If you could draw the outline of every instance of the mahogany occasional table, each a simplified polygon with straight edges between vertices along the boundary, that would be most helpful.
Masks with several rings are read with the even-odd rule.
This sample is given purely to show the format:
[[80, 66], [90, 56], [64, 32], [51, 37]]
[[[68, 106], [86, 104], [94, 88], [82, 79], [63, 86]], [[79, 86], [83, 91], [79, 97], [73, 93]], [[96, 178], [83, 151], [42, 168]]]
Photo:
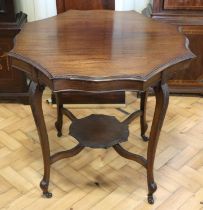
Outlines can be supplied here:
[[[32, 82], [30, 89], [30, 101], [33, 114], [38, 131], [43, 155], [44, 165], [44, 176], [40, 184], [43, 194], [47, 197], [53, 196], [48, 190], [50, 175], [50, 166], [57, 161], [66, 158], [71, 157], [79, 153], [84, 147], [99, 148], [104, 148], [113, 147], [121, 156], [135, 161], [144, 166], [147, 172], [148, 192], [148, 201], [150, 204], [154, 203], [153, 194], [157, 188], [153, 174], [153, 170], [156, 148], [168, 105], [169, 97], [167, 82], [170, 77], [177, 71], [181, 69], [185, 69], [189, 64], [194, 55], [188, 48], [188, 43], [184, 36], [177, 32], [176, 27], [154, 21], [134, 12], [96, 11], [70, 11], [55, 17], [39, 21], [26, 24], [19, 36], [17, 37], [15, 47], [9, 54], [13, 67], [26, 73]], [[42, 109], [42, 95], [45, 86], [48, 86], [51, 90], [57, 94], [69, 91], [103, 92], [126, 91], [139, 91], [146, 96], [146, 92], [150, 87], [154, 89], [156, 100], [156, 106], [149, 139], [148, 143], [147, 158], [134, 154], [130, 153], [120, 146], [121, 142], [127, 141], [129, 133], [128, 126], [134, 118], [141, 115], [142, 126], [142, 136], [146, 140], [145, 134], [147, 127], [145, 119], [146, 109], [132, 113], [125, 121], [119, 122], [114, 116], [92, 115], [78, 120], [69, 110], [63, 110], [66, 115], [71, 119], [70, 134], [77, 139], [78, 144], [75, 148], [52, 155], [50, 154], [50, 150], [48, 137]], [[146, 105], [144, 100], [141, 107]]]

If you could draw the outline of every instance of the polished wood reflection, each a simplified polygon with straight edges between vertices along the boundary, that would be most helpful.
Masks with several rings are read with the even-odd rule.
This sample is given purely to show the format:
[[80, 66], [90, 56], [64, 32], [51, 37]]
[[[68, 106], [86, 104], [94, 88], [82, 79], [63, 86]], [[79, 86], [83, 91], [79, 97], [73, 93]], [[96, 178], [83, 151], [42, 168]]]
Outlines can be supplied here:
[[151, 74], [156, 70], [161, 70], [163, 65], [167, 65], [171, 62], [176, 62], [176, 60], [183, 60], [189, 54], [185, 46], [185, 38], [177, 32], [175, 26], [166, 25], [149, 19], [135, 12], [125, 12], [103, 11], [73, 11], [69, 11], [56, 17], [40, 21], [27, 24], [21, 34], [17, 38], [16, 45], [13, 52], [25, 59], [27, 58], [28, 63], [41, 67], [40, 69], [51, 78], [92, 78], [121, 77], [125, 78], [144, 77]]

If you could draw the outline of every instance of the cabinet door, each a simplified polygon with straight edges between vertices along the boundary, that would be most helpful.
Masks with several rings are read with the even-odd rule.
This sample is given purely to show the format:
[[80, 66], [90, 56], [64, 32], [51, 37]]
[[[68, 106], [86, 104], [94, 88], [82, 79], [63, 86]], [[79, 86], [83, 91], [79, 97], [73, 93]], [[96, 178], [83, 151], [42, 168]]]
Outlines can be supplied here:
[[115, 0], [57, 0], [57, 5], [58, 13], [65, 12], [65, 11], [70, 9], [83, 10], [101, 9], [107, 9], [114, 10], [115, 8]]
[[14, 3], [13, 0], [0, 0], [0, 22], [11, 22], [15, 21]]
[[172, 9], [188, 10], [202, 10], [203, 8], [203, 0], [164, 0], [164, 9], [170, 9], [174, 10]]
[[0, 13], [3, 13], [5, 10], [5, 0], [0, 0]]
[[12, 78], [12, 74], [9, 63], [8, 58], [7, 56], [3, 55], [1, 56], [0, 57], [0, 77], [2, 81], [2, 78], [5, 80]]
[[[1, 95], [2, 93], [13, 94], [13, 97], [12, 97], [14, 100], [14, 94], [17, 93], [24, 93], [28, 91], [28, 89], [25, 75], [24, 73], [17, 70], [12, 69], [10, 66], [9, 60], [7, 56], [0, 56], [0, 98], [1, 100]], [[10, 96], [6, 97], [9, 98], [9, 97]]]

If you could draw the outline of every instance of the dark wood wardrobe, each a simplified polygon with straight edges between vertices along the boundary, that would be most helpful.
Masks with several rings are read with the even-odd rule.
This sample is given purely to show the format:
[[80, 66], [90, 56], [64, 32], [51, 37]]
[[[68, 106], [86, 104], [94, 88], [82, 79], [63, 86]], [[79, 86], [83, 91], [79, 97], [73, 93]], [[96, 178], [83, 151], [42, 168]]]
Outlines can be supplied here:
[[177, 73], [170, 82], [171, 92], [180, 93], [188, 93], [203, 94], [203, 1], [201, 0], [154, 0], [153, 5], [152, 18], [161, 21], [177, 25], [179, 30], [186, 35], [190, 42], [190, 49], [197, 55], [196, 59], [192, 61], [190, 66], [187, 70]]
[[10, 62], [6, 54], [8, 52], [13, 48], [15, 36], [19, 33], [23, 25], [26, 22], [27, 18], [26, 14], [20, 13], [16, 14], [15, 11], [14, 0], [0, 0], [0, 103], [5, 101], [10, 102], [18, 102], [26, 104], [28, 103], [28, 87], [25, 74], [16, 70], [12, 69], [10, 66]]

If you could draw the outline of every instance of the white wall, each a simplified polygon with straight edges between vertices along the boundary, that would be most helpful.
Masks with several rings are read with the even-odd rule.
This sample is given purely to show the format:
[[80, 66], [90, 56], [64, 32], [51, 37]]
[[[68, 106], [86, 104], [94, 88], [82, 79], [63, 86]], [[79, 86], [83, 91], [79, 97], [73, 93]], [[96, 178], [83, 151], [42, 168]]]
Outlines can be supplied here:
[[115, 0], [116, 6], [115, 10], [116, 9], [118, 11], [122, 11], [135, 10], [139, 12], [142, 12], [143, 9], [146, 8], [147, 4], [151, 1], [149, 0]]
[[[18, 12], [21, 11], [22, 11], [27, 14], [28, 14], [28, 21], [31, 21], [38, 20], [53, 16], [57, 14], [56, 9], [56, 0], [15, 0], [16, 7]], [[118, 11], [129, 10], [135, 10], [139, 12], [140, 12], [146, 7], [150, 0], [115, 0], [116, 8], [114, 8]]]
[[56, 0], [15, 0], [15, 4], [16, 6], [17, 12], [22, 11], [27, 14], [28, 14], [28, 21], [31, 21], [43, 19], [48, 17], [53, 16], [57, 14], [56, 9]]

